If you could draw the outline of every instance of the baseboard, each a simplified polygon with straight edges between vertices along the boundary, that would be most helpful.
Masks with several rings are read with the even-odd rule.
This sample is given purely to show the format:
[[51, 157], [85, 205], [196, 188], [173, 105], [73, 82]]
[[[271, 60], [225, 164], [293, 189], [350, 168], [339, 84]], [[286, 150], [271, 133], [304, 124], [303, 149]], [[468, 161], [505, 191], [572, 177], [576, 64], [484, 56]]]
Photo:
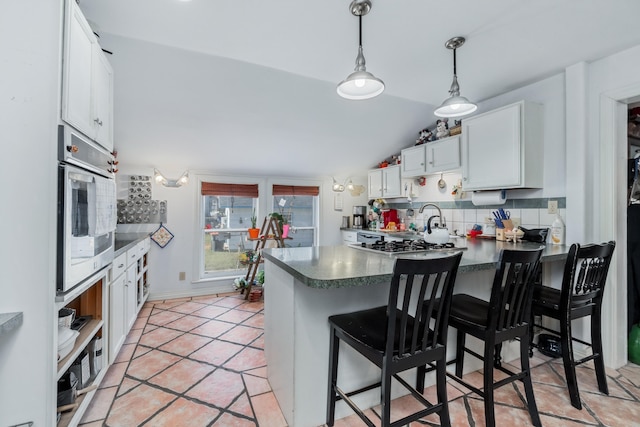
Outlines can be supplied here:
[[236, 290], [229, 283], [221, 284], [215, 284], [213, 281], [211, 285], [203, 288], [185, 290], [183, 291], [175, 291], [156, 293], [151, 292], [147, 301], [158, 301], [172, 299], [192, 297], [220, 294], [227, 294]]

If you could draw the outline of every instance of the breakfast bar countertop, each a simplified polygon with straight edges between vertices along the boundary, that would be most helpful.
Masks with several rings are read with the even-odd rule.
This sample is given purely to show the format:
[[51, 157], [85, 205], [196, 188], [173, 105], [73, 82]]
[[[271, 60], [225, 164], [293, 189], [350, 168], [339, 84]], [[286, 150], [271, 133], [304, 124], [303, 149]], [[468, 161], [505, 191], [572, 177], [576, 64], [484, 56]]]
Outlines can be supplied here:
[[[312, 288], [337, 288], [367, 285], [374, 283], [390, 281], [394, 262], [397, 257], [412, 258], [440, 257], [455, 251], [438, 251], [396, 255], [372, 253], [343, 245], [297, 248], [279, 248], [265, 249], [263, 253], [264, 258], [272, 262], [293, 276], [294, 278]], [[540, 247], [540, 243], [524, 242], [515, 243], [481, 239], [473, 239], [457, 238], [452, 240], [457, 248], [463, 248], [463, 256], [458, 272], [463, 273], [492, 269], [497, 261], [501, 249], [514, 249], [531, 250]], [[559, 245], [545, 245], [542, 257], [543, 262], [564, 260], [569, 250], [569, 246]]]

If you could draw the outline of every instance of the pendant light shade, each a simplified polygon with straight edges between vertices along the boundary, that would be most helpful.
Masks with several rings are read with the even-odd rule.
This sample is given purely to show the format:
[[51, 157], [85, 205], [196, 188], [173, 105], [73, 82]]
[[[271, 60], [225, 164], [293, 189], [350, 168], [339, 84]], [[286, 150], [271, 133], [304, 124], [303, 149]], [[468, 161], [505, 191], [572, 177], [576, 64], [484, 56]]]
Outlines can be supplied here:
[[454, 37], [446, 42], [444, 46], [453, 51], [453, 61], [454, 67], [453, 80], [449, 91], [450, 97], [445, 100], [434, 112], [435, 116], [448, 118], [453, 117], [458, 117], [466, 115], [476, 111], [477, 105], [461, 95], [457, 78], [456, 61], [456, 49], [464, 44], [466, 38], [460, 37]]
[[354, 72], [351, 74], [337, 86], [337, 92], [341, 97], [352, 100], [360, 100], [372, 98], [382, 93], [385, 87], [384, 82], [366, 70], [366, 62], [363, 54], [362, 41], [362, 16], [367, 14], [371, 8], [371, 4], [370, 0], [354, 0], [350, 6], [351, 13], [359, 18], [359, 45]]

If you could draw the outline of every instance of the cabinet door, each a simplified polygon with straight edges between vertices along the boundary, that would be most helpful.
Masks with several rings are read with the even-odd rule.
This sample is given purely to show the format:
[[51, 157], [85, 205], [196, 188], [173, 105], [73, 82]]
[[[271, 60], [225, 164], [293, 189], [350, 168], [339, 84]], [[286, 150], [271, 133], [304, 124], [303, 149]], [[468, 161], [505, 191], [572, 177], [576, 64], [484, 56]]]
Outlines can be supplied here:
[[383, 177], [383, 197], [401, 197], [401, 170], [399, 165], [394, 165], [382, 169]]
[[112, 364], [125, 339], [127, 332], [125, 328], [125, 310], [126, 306], [125, 291], [125, 282], [127, 278], [127, 274], [122, 274], [111, 283], [109, 287], [109, 360]]
[[455, 136], [453, 137], [425, 144], [426, 156], [426, 173], [435, 173], [460, 168], [460, 136]]
[[353, 231], [347, 231], [343, 230], [342, 233], [343, 245], [348, 245], [357, 243], [357, 232]]
[[462, 124], [462, 167], [463, 190], [471, 190], [514, 188], [521, 186], [521, 164], [522, 160], [521, 151], [521, 104], [518, 103], [474, 117], [464, 120]]
[[401, 173], [403, 177], [412, 177], [424, 175], [427, 171], [426, 159], [426, 155], [428, 144], [419, 145], [401, 150], [401, 159], [402, 157], [401, 166], [402, 170]]
[[94, 129], [92, 115], [92, 102], [91, 83], [93, 46], [95, 42], [95, 38], [87, 22], [75, 1], [68, 1], [67, 25], [65, 29], [65, 52], [63, 62], [63, 74], [62, 117], [66, 122], [72, 125], [93, 139]]
[[129, 331], [136, 319], [137, 305], [137, 265], [135, 263], [127, 269], [125, 285], [125, 330]]
[[93, 71], [93, 80], [92, 84], [93, 94], [93, 124], [96, 130], [96, 141], [110, 152], [113, 151], [113, 71], [105, 55], [98, 44], [94, 44]]
[[381, 198], [383, 195], [383, 180], [382, 169], [375, 169], [377, 170], [372, 170], [368, 172], [368, 198]]

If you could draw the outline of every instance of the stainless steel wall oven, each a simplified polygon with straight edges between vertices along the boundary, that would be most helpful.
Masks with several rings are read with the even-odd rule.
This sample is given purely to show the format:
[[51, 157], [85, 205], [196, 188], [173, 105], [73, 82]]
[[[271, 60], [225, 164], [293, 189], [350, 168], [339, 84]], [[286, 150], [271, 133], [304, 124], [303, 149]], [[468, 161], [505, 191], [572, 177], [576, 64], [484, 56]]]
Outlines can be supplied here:
[[60, 125], [58, 136], [59, 143], [58, 152], [58, 214], [57, 237], [57, 292], [65, 293], [96, 272], [106, 267], [113, 261], [114, 247], [114, 236], [117, 219], [116, 207], [115, 160], [112, 154], [87, 139], [70, 127]]

